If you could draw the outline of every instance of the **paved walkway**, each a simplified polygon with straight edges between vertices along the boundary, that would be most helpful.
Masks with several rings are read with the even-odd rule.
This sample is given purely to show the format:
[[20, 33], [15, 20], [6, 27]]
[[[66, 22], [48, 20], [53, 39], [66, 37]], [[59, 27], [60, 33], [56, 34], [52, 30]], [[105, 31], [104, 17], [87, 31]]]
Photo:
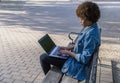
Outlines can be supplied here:
[[[68, 37], [67, 39], [67, 34], [72, 31], [80, 32], [81, 27], [79, 23], [79, 19], [75, 16], [75, 10], [77, 6], [77, 2], [76, 4], [70, 4], [72, 3], [67, 4], [63, 4], [55, 3], [54, 4], [50, 3], [20, 2], [19, 3], [15, 2], [0, 2], [0, 83], [40, 83], [44, 76], [39, 63], [39, 55], [44, 52], [43, 50], [37, 42], [37, 40], [43, 36], [44, 34], [49, 33], [53, 40], [59, 45], [67, 45], [69, 41]], [[120, 19], [119, 13], [120, 9], [119, 3], [113, 4], [112, 5], [114, 6], [112, 6], [108, 4], [106, 5], [101, 3], [100, 6], [102, 13], [101, 20], [100, 18], [99, 25], [101, 26], [102, 30], [102, 43], [100, 51], [100, 56], [106, 60], [106, 59], [110, 61], [111, 59], [119, 62], [120, 58], [120, 52], [119, 54], [120, 48], [120, 23], [119, 19]], [[117, 68], [120, 68], [119, 64]]]

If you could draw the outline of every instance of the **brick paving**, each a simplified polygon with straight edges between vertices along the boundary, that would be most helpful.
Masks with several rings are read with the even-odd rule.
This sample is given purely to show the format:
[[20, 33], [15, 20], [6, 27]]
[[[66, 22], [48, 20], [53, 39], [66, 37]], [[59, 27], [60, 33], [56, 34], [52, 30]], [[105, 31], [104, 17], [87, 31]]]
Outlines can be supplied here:
[[[74, 31], [79, 32], [81, 28], [81, 27], [77, 18], [74, 13], [77, 6], [77, 4], [57, 4], [36, 2], [26, 2], [22, 1], [24, 2], [0, 2], [0, 83], [40, 83], [44, 76], [39, 63], [39, 58], [40, 54], [44, 52], [43, 50], [37, 42], [39, 38], [41, 38], [44, 34], [49, 33], [53, 40], [59, 45], [67, 45], [69, 41], [70, 40], [66, 37], [70, 31]], [[119, 4], [116, 5], [117, 6], [118, 5], [118, 8], [114, 9], [109, 6], [110, 5], [106, 6], [103, 4], [99, 4], [102, 12], [102, 15], [99, 24], [101, 26], [102, 30], [102, 44], [100, 50], [100, 54], [99, 54], [102, 59], [110, 61], [113, 60], [118, 61], [120, 60], [119, 56], [120, 56], [119, 50], [120, 52], [120, 28], [119, 30], [120, 25], [119, 18], [120, 20], [119, 11]], [[119, 64], [117, 68], [120, 68]]]

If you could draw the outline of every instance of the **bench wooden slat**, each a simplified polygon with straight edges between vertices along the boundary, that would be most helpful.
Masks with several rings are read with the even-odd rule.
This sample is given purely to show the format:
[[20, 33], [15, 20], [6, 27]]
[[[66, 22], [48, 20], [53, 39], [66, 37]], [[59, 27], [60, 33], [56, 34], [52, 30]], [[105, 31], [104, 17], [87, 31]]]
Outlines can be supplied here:
[[63, 75], [63, 74], [60, 70], [60, 69], [54, 66], [55, 67], [51, 67], [53, 68], [48, 72], [46, 76], [43, 80], [42, 83], [59, 83], [59, 82], [61, 79]]
[[68, 76], [64, 75], [62, 79], [61, 83], [78, 83], [78, 80], [72, 78]]

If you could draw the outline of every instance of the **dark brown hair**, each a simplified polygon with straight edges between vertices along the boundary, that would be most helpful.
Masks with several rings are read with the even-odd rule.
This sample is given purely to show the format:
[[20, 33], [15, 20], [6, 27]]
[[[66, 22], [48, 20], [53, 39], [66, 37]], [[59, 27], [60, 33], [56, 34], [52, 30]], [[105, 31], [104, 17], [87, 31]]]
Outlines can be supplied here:
[[93, 23], [97, 22], [100, 17], [100, 12], [99, 8], [97, 4], [89, 1], [85, 1], [87, 2], [82, 2], [84, 3], [80, 4], [76, 10], [76, 15], [82, 19], [85, 20], [89, 21]]

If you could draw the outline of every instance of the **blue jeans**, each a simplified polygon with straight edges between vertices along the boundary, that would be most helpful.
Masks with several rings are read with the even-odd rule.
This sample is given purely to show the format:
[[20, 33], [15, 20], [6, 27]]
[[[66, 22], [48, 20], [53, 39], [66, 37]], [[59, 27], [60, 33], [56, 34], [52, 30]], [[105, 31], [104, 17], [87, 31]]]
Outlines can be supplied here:
[[48, 54], [44, 53], [40, 56], [40, 63], [44, 73], [46, 75], [49, 70], [51, 69], [51, 65], [53, 65], [61, 69], [66, 60], [67, 59], [62, 59], [48, 56]]

